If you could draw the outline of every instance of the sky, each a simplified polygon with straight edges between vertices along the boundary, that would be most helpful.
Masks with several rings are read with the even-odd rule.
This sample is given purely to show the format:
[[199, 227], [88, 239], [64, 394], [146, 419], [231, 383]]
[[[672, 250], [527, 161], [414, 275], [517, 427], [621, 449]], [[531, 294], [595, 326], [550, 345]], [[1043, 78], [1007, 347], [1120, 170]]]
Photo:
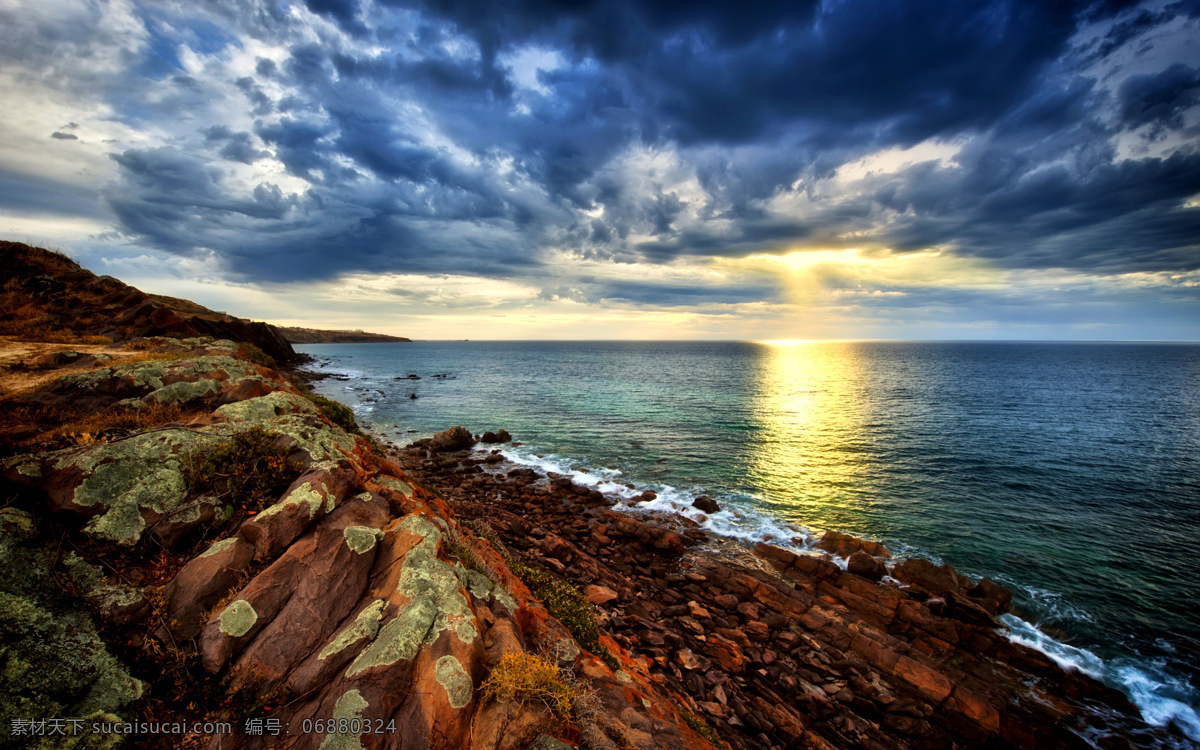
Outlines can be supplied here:
[[222, 311], [283, 324], [372, 330], [423, 339], [1200, 339], [1200, 0], [1133, 3], [977, 0], [796, 0], [786, 3], [515, 0], [205, 0], [0, 0], [0, 238], [60, 248], [86, 267], [156, 293], [185, 297]]

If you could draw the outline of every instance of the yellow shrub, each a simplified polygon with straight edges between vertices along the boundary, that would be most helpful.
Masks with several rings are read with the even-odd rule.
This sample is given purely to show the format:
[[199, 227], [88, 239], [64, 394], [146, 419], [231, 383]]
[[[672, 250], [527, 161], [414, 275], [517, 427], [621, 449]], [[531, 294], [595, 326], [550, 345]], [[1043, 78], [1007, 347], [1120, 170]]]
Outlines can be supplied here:
[[558, 716], [566, 718], [571, 714], [575, 693], [562, 679], [557, 668], [549, 662], [537, 656], [522, 652], [504, 654], [482, 686], [485, 701], [494, 699], [501, 702], [516, 701], [520, 706], [533, 702], [541, 703]]

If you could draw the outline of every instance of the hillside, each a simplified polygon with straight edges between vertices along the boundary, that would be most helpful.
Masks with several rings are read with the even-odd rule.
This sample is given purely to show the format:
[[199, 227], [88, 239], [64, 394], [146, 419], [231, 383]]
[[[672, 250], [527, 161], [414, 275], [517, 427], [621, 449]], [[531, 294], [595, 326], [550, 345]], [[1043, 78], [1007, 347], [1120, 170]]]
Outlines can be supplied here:
[[359, 331], [335, 330], [324, 330], [294, 327], [275, 326], [289, 343], [296, 344], [347, 343], [367, 343], [412, 342], [407, 338]]
[[297, 357], [287, 340], [272, 326], [213, 311], [190, 301], [145, 293], [110, 276], [99, 276], [81, 267], [63, 254], [15, 242], [0, 241], [0, 335], [23, 341], [94, 344], [120, 342], [140, 337], [163, 336], [179, 339], [204, 336], [251, 344], [278, 362], [291, 361]]

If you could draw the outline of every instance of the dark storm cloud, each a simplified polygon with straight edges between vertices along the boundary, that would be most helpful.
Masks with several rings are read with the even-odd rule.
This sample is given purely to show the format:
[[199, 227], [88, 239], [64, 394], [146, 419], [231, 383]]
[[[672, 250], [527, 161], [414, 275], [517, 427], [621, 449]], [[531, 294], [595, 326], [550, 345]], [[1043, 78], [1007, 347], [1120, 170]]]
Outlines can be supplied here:
[[[1146, 54], [1146, 35], [1195, 12], [1195, 2], [1145, 9], [1122, 3], [925, 0], [764, 3], [553, 2], [305, 0], [305, 8], [325, 20], [312, 28], [274, 3], [216, 3], [191, 12], [221, 29], [164, 37], [172, 26], [158, 24], [145, 57], [172, 60], [177, 44], [247, 35], [288, 51], [280, 63], [260, 57], [249, 74], [222, 81], [254, 123], [200, 127], [194, 150], [140, 149], [116, 154], [120, 179], [105, 192], [124, 231], [173, 252], [213, 249], [240, 272], [280, 280], [312, 278], [340, 271], [433, 271], [506, 275], [537, 267], [550, 252], [567, 249], [587, 258], [665, 262], [685, 256], [733, 256], [859, 242], [911, 250], [943, 245], [1014, 268], [1068, 267], [1099, 272], [1196, 269], [1196, 210], [1182, 205], [1200, 190], [1192, 130], [1200, 83], [1197, 67], [1178, 63], [1107, 84], [1088, 71], [1135, 46]], [[952, 163], [927, 162], [832, 191], [840, 166], [884, 148], [906, 148], [931, 139], [964, 144]], [[257, 168], [271, 158], [303, 187], [273, 188], [265, 177], [247, 186], [229, 177], [236, 164]], [[1130, 131], [1145, 141], [1184, 143], [1172, 155], [1119, 158], [1114, 139]], [[672, 154], [681, 165], [675, 178], [651, 166], [633, 180], [621, 161], [640, 150]], [[561, 62], [538, 72], [536, 90], [518, 82], [519, 52], [556, 51]], [[194, 73], [174, 86], [190, 118], [214, 95]], [[647, 289], [642, 297], [674, 305], [705, 289]], [[771, 207], [773, 199], [808, 194], [811, 208], [794, 216]], [[1082, 43], [1074, 36], [1085, 22], [1101, 29]], [[593, 298], [628, 298], [593, 286], [583, 291]]]
[[1123, 83], [1119, 90], [1119, 114], [1125, 127], [1134, 129], [1147, 125], [1151, 126], [1151, 137], [1159, 137], [1168, 129], [1178, 130], [1184, 127], [1184, 112], [1200, 102], [1200, 69], [1176, 64], [1157, 74], [1132, 76]]

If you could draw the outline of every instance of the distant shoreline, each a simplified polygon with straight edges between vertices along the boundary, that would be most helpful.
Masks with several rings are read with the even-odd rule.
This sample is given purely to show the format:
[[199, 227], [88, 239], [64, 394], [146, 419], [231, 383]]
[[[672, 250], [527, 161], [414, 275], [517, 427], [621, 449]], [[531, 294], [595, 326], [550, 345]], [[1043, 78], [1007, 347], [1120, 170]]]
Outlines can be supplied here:
[[366, 332], [359, 330], [326, 330], [279, 326], [274, 326], [290, 344], [362, 343], [383, 343], [412, 342], [409, 338]]

